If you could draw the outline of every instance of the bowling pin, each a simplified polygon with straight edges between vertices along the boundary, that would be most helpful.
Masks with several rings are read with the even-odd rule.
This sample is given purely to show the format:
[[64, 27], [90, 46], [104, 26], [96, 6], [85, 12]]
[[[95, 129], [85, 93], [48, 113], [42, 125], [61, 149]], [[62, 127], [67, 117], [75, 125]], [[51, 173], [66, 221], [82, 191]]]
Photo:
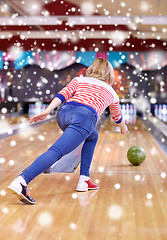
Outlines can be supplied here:
[[158, 115], [158, 107], [157, 103], [154, 107], [154, 116], [157, 117]]
[[167, 105], [163, 104], [162, 111], [162, 120], [165, 122], [167, 122]]
[[125, 104], [122, 104], [121, 107], [121, 109], [123, 117], [125, 116]]
[[129, 110], [129, 104], [126, 104], [125, 109], [125, 123], [128, 124], [129, 124], [129, 112], [130, 108]]
[[134, 113], [133, 120], [133, 124], [136, 124], [137, 111], [135, 104], [134, 107]]
[[162, 113], [162, 105], [160, 103], [159, 108], [159, 112], [158, 117], [161, 121], [162, 120], [162, 116], [163, 118]]

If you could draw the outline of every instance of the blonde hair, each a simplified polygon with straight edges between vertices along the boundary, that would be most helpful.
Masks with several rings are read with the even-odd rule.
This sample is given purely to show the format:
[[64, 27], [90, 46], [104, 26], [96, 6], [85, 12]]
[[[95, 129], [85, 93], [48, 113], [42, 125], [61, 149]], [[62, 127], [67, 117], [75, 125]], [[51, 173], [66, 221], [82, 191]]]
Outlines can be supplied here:
[[104, 81], [109, 84], [112, 85], [114, 81], [114, 73], [112, 65], [111, 65], [107, 59], [103, 58], [96, 58], [93, 63], [86, 71], [86, 77], [93, 77], [98, 79]]

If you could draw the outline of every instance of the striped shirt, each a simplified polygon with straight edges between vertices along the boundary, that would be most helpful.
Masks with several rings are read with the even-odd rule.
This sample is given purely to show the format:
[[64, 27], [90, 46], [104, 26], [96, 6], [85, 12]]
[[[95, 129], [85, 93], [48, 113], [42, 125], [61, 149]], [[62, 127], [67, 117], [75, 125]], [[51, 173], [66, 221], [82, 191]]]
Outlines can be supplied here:
[[103, 81], [90, 77], [77, 77], [73, 79], [72, 79], [70, 83], [59, 92], [56, 96], [57, 97], [63, 102], [65, 101], [69, 102], [73, 101], [74, 102], [81, 103], [88, 106], [93, 108], [97, 113], [98, 117], [99, 118], [105, 109], [109, 106], [111, 116], [116, 123], [120, 123], [122, 120], [122, 115], [119, 103], [119, 98], [117, 94], [113, 88], [110, 85]]

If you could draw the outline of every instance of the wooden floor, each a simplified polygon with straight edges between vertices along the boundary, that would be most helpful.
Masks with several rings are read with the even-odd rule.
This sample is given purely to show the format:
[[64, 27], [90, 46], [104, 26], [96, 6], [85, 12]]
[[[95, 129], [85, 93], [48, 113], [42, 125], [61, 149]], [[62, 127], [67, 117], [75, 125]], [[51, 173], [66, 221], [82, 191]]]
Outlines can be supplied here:
[[[17, 134], [4, 139], [0, 140], [0, 233], [0, 239], [5, 240], [53, 240], [127, 240], [167, 240], [167, 180], [166, 173], [167, 157], [157, 144], [140, 119], [137, 119], [137, 124], [129, 126], [130, 133], [127, 135], [121, 135], [115, 125], [111, 125], [109, 118], [106, 123], [100, 130], [98, 142], [91, 167], [91, 177], [101, 188], [97, 191], [92, 191], [80, 193], [74, 191], [75, 190], [79, 175], [79, 169], [74, 173], [64, 173], [42, 174], [30, 183], [29, 187], [32, 195], [37, 201], [37, 205], [25, 205], [17, 200], [12, 194], [7, 191], [7, 187], [12, 180], [38, 156], [45, 151], [59, 137], [61, 133], [55, 120], [41, 125], [35, 128], [29, 127]], [[127, 160], [126, 155], [128, 148], [134, 145], [139, 145], [144, 147], [147, 153], [147, 157], [144, 163], [140, 166], [131, 166]]]

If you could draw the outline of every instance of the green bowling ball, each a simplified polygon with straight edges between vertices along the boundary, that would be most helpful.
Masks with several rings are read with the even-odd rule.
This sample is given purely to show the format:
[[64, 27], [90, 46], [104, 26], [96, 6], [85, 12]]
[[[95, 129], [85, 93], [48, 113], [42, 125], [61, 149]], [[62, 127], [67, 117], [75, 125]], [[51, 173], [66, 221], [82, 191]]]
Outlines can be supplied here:
[[127, 157], [130, 163], [136, 166], [140, 165], [144, 161], [146, 157], [146, 153], [144, 149], [142, 147], [138, 146], [134, 146], [130, 148], [127, 153]]

